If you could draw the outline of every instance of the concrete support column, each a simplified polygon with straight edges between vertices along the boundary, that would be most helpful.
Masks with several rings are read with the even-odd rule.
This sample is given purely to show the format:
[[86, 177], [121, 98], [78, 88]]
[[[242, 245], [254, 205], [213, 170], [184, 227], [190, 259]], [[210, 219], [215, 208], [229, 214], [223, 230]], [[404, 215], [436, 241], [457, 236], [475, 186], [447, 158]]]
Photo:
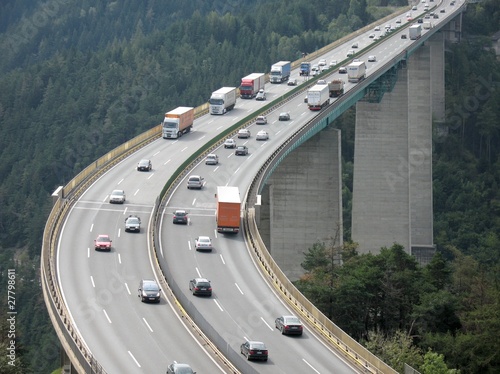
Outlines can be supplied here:
[[358, 253], [379, 253], [381, 247], [390, 246], [396, 241], [409, 251], [410, 245], [410, 212], [409, 189], [409, 172], [407, 165], [409, 147], [408, 134], [408, 96], [409, 92], [407, 74], [407, 70], [403, 69], [398, 72], [398, 80], [392, 92], [386, 93], [380, 103], [357, 102], [356, 107], [355, 142], [352, 211], [352, 239], [359, 244]]
[[444, 34], [441, 32], [436, 33], [429, 39], [428, 44], [430, 48], [430, 76], [432, 77], [431, 82], [431, 95], [432, 117], [434, 122], [440, 123], [444, 123], [445, 119], [445, 66], [444, 62], [445, 58], [444, 49]]
[[408, 99], [409, 152], [407, 165], [410, 181], [410, 191], [411, 231], [410, 248], [417, 247], [432, 247], [433, 243], [432, 157], [432, 123], [433, 101], [432, 89], [441, 83], [444, 91], [444, 80], [437, 81], [444, 78], [444, 70], [442, 76], [435, 76], [431, 74], [435, 71], [440, 72], [440, 66], [444, 69], [444, 65], [439, 66], [439, 60], [431, 64], [431, 48], [427, 42], [411, 56], [408, 62], [408, 86], [409, 90]]
[[262, 193], [262, 200], [259, 229], [262, 237], [275, 260], [290, 280], [297, 280], [305, 273], [301, 265], [304, 259], [304, 253], [316, 242], [330, 242], [339, 230], [339, 240], [336, 245], [342, 244], [342, 204], [340, 140], [340, 131], [332, 128], [326, 128], [289, 154], [269, 179]]
[[[407, 69], [403, 69], [398, 72], [398, 80], [392, 92], [386, 93], [380, 103], [358, 102], [356, 108], [355, 148], [354, 165], [352, 221], [352, 239], [359, 244], [359, 253], [378, 253], [381, 247], [389, 247], [395, 242], [404, 246], [406, 251], [411, 254], [433, 251], [433, 206], [432, 183], [432, 116], [435, 99], [438, 114], [444, 116], [444, 56], [442, 38], [432, 43], [427, 43], [419, 48], [407, 61]], [[433, 62], [432, 57], [436, 54], [442, 57]]]

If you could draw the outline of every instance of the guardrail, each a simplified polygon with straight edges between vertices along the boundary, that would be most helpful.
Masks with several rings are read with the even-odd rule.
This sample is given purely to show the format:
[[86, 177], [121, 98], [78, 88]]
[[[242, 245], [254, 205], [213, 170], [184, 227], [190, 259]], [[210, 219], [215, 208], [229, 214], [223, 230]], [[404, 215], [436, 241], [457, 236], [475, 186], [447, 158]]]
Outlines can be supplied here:
[[[63, 187], [58, 198], [54, 204], [47, 220], [43, 235], [41, 257], [41, 281], [44, 298], [50, 318], [60, 341], [75, 370], [81, 373], [95, 373], [102, 374], [106, 373], [89, 350], [84, 341], [74, 326], [69, 312], [64, 302], [58, 282], [55, 259], [55, 255], [62, 224], [65, 220], [69, 210], [83, 192], [102, 174], [120, 161], [161, 136], [161, 125], [158, 125], [114, 149], [98, 159], [82, 171]], [[179, 179], [182, 173], [196, 160], [208, 151], [221, 143], [224, 138], [250, 123], [250, 119], [256, 116], [255, 112], [209, 141], [186, 161], [173, 175], [169, 180], [159, 196], [164, 197], [167, 193], [169, 187], [175, 184]], [[301, 62], [315, 58], [324, 53], [368, 30], [377, 24], [405, 12], [403, 9], [330, 44], [304, 58], [293, 62], [292, 65], [295, 69]], [[284, 95], [278, 102], [282, 101], [303, 92], [306, 88], [302, 85]], [[208, 103], [195, 108], [195, 119], [208, 112]], [[270, 110], [279, 104], [271, 103], [262, 108], [261, 113]]]

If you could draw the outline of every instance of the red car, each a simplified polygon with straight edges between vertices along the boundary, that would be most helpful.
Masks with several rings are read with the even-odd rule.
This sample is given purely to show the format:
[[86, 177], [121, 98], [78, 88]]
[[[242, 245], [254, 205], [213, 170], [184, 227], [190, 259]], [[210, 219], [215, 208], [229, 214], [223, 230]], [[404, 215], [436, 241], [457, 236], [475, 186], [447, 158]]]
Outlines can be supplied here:
[[95, 246], [95, 250], [100, 250], [111, 251], [111, 245], [112, 241], [109, 237], [108, 235], [98, 235], [98, 237], [94, 240]]

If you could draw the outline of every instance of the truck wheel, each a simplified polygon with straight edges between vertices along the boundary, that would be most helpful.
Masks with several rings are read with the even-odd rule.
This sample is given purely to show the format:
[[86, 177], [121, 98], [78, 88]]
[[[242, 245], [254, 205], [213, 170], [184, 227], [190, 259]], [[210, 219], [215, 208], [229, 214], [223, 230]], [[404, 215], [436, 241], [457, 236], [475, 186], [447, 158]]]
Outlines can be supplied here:
[[182, 132], [180, 131], [177, 133], [177, 137], [180, 138], [182, 136]]

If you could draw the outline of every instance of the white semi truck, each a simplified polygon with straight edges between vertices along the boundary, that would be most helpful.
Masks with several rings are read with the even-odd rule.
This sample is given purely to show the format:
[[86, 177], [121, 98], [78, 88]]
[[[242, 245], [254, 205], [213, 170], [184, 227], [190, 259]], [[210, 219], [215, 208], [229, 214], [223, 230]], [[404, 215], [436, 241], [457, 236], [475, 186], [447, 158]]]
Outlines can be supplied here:
[[357, 62], [353, 62], [347, 66], [348, 81], [354, 83], [360, 82], [361, 81], [365, 78], [366, 74], [366, 65], [364, 61], [355, 61]]
[[320, 110], [329, 104], [330, 95], [329, 88], [328, 84], [317, 84], [310, 88], [307, 92], [307, 98], [308, 108], [311, 110]]
[[209, 113], [215, 115], [221, 115], [233, 109], [235, 105], [236, 101], [236, 95], [237, 91], [236, 87], [223, 87], [218, 90], [213, 92], [209, 100]]

